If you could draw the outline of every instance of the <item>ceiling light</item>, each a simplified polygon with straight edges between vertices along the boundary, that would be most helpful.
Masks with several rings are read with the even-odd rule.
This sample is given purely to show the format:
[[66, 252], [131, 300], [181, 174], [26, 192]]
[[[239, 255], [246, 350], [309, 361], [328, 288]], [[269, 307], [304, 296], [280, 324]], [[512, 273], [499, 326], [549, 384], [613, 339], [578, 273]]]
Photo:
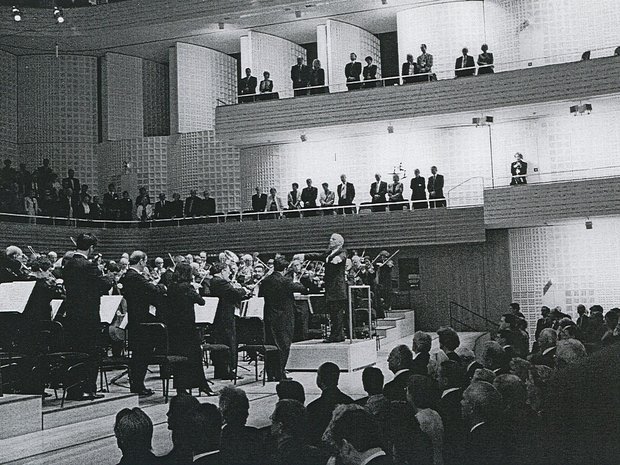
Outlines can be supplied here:
[[65, 21], [62, 10], [60, 8], [56, 7], [54, 7], [53, 15], [57, 22], [57, 23], [61, 24]]
[[588, 103], [584, 103], [586, 104], [582, 104], [570, 106], [570, 113], [574, 115], [575, 116], [577, 116], [577, 114], [590, 114], [592, 110], [592, 105]]
[[22, 17], [21, 16], [21, 11], [15, 6], [13, 6], [12, 9], [12, 14], [14, 21], [18, 22], [21, 21]]

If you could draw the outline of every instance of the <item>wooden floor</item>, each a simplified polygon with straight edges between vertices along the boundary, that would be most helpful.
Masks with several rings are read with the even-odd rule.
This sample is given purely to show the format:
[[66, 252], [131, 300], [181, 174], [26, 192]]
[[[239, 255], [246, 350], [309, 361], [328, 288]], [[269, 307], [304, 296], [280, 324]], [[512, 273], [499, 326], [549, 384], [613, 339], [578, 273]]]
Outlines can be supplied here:
[[[121, 454], [117, 447], [113, 432], [114, 415], [86, 421], [80, 420], [79, 409], [72, 409], [73, 423], [63, 426], [0, 441], [0, 464], [54, 464], [81, 465], [85, 464], [114, 465], [120, 460]], [[276, 383], [267, 383], [264, 387], [261, 382], [255, 382], [253, 366], [250, 372], [239, 371], [245, 378], [237, 385], [246, 392], [250, 401], [250, 413], [248, 424], [252, 426], [263, 427], [270, 424], [269, 417], [277, 401], [275, 390]], [[163, 401], [161, 394], [161, 385], [155, 374], [150, 374], [147, 380], [147, 385], [158, 392], [153, 396], [139, 401], [141, 406], [154, 422], [153, 449], [155, 454], [160, 455], [167, 453], [172, 446], [166, 420], [167, 405]], [[356, 399], [365, 396], [361, 381], [362, 371], [341, 374], [340, 386], [343, 391]], [[291, 373], [292, 378], [304, 384], [307, 402], [314, 400], [321, 394], [315, 382], [316, 373]], [[387, 383], [393, 376], [387, 368], [387, 355], [396, 344], [405, 344], [411, 347], [411, 337], [388, 344], [383, 344], [378, 354], [378, 366], [385, 374]], [[477, 342], [484, 339], [484, 333], [460, 333], [461, 345], [474, 349]], [[121, 393], [128, 393], [128, 388], [111, 385], [110, 392]], [[198, 397], [200, 402], [219, 402], [217, 397], [204, 397]], [[227, 383], [216, 381], [213, 389], [218, 390]], [[436, 336], [433, 341], [433, 350], [438, 350]], [[207, 370], [207, 377], [212, 377], [212, 367]], [[20, 421], [15, 418], [3, 419], [1, 421]], [[127, 378], [120, 381], [126, 385]]]

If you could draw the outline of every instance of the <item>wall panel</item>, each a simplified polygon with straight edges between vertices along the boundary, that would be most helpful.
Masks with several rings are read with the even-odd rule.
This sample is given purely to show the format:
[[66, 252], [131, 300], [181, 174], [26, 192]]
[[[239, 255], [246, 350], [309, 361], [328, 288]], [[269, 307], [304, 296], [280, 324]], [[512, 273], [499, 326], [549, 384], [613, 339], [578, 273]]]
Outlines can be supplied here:
[[162, 64], [146, 60], [142, 60], [142, 76], [144, 137], [168, 135], [170, 131], [169, 82], [169, 69], [167, 65]]
[[17, 78], [18, 74], [18, 65], [17, 57], [4, 51], [0, 51], [0, 157], [8, 157], [13, 151], [12, 145], [17, 142], [18, 128], [18, 82]]

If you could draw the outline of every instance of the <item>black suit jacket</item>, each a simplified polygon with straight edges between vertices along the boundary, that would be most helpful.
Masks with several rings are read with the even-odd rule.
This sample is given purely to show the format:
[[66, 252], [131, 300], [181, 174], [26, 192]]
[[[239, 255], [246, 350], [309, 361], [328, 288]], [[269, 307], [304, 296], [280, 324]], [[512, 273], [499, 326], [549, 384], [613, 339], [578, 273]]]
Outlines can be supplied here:
[[80, 183], [78, 179], [74, 177], [75, 178], [71, 178], [67, 177], [62, 180], [62, 186], [71, 188], [73, 192], [72, 193], [72, 197], [78, 197], [79, 199], [80, 189]]
[[424, 376], [428, 376], [428, 365], [430, 358], [429, 353], [419, 353], [413, 361], [411, 368], [411, 374], [416, 374]]
[[128, 327], [130, 338], [140, 327], [140, 323], [148, 323], [158, 321], [149, 311], [150, 305], [160, 307], [164, 301], [166, 290], [162, 284], [156, 285], [147, 280], [142, 274], [131, 268], [130, 267], [120, 280], [123, 287], [121, 291], [127, 303], [128, 321]]
[[339, 184], [337, 188], [338, 205], [352, 205], [355, 197], [355, 189], [353, 184], [347, 181], [346, 186], [346, 196], [344, 199], [340, 196], [342, 188], [342, 184]]
[[406, 392], [407, 385], [409, 377], [413, 374], [410, 370], [406, 370], [401, 373], [397, 375], [394, 379], [386, 384], [383, 389], [383, 393], [386, 398], [391, 401], [407, 401]]
[[207, 216], [214, 215], [216, 212], [216, 206], [215, 199], [214, 199], [210, 197], [208, 198], [202, 199], [202, 200], [199, 205], [200, 206], [199, 211], [200, 216]]
[[[444, 182], [444, 176], [438, 173], [435, 177], [431, 176], [428, 178], [427, 189], [429, 193], [429, 198], [444, 198], [443, 190]], [[430, 194], [434, 191], [435, 195]]]
[[220, 463], [224, 465], [260, 465], [266, 463], [264, 456], [265, 452], [263, 448], [264, 439], [261, 431], [256, 428], [247, 426], [225, 425], [222, 429], [221, 436], [220, 459]]
[[[331, 257], [325, 265], [325, 277], [324, 275], [326, 301], [332, 301], [347, 300], [347, 286], [345, 273], [347, 254], [345, 249], [341, 249], [338, 253]], [[304, 260], [315, 260], [325, 262], [330, 255], [330, 251], [323, 253], [313, 253], [304, 255]], [[337, 264], [331, 263], [336, 256], [340, 256], [341, 262]]]
[[504, 463], [505, 455], [505, 437], [502, 426], [498, 424], [485, 423], [468, 433], [466, 441], [463, 448], [463, 457], [466, 457], [466, 464], [487, 465], [496, 465]]
[[154, 213], [155, 219], [166, 219], [172, 217], [171, 210], [171, 201], [159, 201], [155, 203]]
[[310, 444], [320, 444], [322, 435], [331, 419], [333, 411], [337, 405], [344, 404], [349, 404], [353, 403], [353, 399], [340, 391], [337, 387], [324, 389], [320, 397], [307, 405], [308, 423], [308, 439]]
[[186, 217], [198, 216], [200, 209], [200, 204], [202, 200], [199, 196], [191, 196], [186, 198], [185, 203], [184, 212]]
[[182, 218], [183, 216], [183, 201], [179, 199], [179, 200], [174, 201], [170, 202], [170, 207], [171, 217], [176, 218]]
[[484, 368], [484, 366], [478, 362], [473, 360], [467, 368], [466, 373], [466, 377], [469, 383], [471, 381], [474, 375], [476, 370]]
[[534, 365], [544, 365], [554, 369], [555, 365], [555, 359], [556, 349], [555, 347], [550, 350], [547, 353], [543, 354], [543, 351], [534, 353], [528, 358], [530, 362]]
[[246, 77], [242, 78], [239, 83], [238, 93], [241, 95], [255, 94], [257, 85], [257, 78], [253, 76], [248, 77], [250, 78]]
[[63, 277], [66, 294], [66, 298], [63, 307], [66, 314], [66, 321], [78, 327], [83, 325], [91, 329], [98, 328], [101, 322], [99, 313], [100, 305], [100, 297], [106, 293], [112, 286], [114, 278], [104, 275], [97, 265], [81, 255], [76, 254], [71, 258], [64, 260]]
[[412, 66], [414, 70], [414, 74], [417, 73], [417, 63], [413, 62], [415, 63], [404, 62], [402, 65], [401, 72], [401, 76], [405, 77], [409, 76], [411, 71], [410, 70]]
[[474, 57], [467, 55], [465, 66], [466, 69], [462, 69], [463, 67], [463, 55], [456, 59], [455, 68], [455, 73], [456, 77], [474, 76], [475, 72], [475, 68]]
[[467, 431], [463, 421], [461, 411], [462, 389], [449, 392], [439, 400], [437, 411], [441, 416], [444, 428], [444, 460], [447, 465], [454, 465], [462, 463], [462, 443]]
[[360, 81], [360, 76], [362, 72], [362, 66], [360, 62], [353, 62], [355, 63], [348, 62], [345, 67], [345, 75], [348, 82], [355, 81]]
[[323, 69], [321, 68], [315, 69], [313, 68], [310, 73], [310, 85], [313, 86], [321, 86], [325, 85], [325, 73]]
[[412, 191], [412, 195], [411, 200], [426, 200], [426, 189], [425, 178], [420, 176], [421, 177], [416, 177], [412, 178], [410, 183], [410, 187]]
[[520, 184], [527, 184], [526, 176], [527, 174], [527, 163], [523, 161], [516, 161], [511, 164], [511, 174], [513, 177], [511, 181], [511, 185]]
[[317, 206], [318, 189], [315, 187], [310, 188], [306, 187], [302, 189], [301, 199], [304, 204], [304, 208], [316, 208]]
[[185, 282], [183, 283], [173, 283], [168, 290], [168, 296], [165, 315], [165, 322], [168, 328], [169, 344], [170, 353], [190, 357], [195, 348], [200, 346], [201, 340], [196, 329], [195, 318], [195, 308], [193, 304], [204, 305], [205, 301], [196, 291], [190, 283]]
[[212, 278], [210, 286], [211, 296], [220, 298], [219, 300], [213, 325], [215, 329], [223, 333], [227, 333], [234, 330], [235, 326], [235, 308], [245, 296], [245, 290], [233, 287], [231, 283], [218, 276]]
[[300, 283], [293, 282], [292, 278], [283, 275], [279, 272], [273, 272], [262, 281], [259, 290], [259, 296], [265, 297], [264, 317], [265, 325], [275, 323], [282, 325], [290, 324], [292, 329], [294, 325], [295, 311], [296, 307], [293, 292], [305, 292], [306, 288]]
[[[372, 199], [372, 203], [385, 203], [386, 201], [387, 187], [387, 183], [381, 180], [377, 189], [377, 182], [373, 182], [371, 185], [370, 194]], [[378, 198], [375, 198], [375, 195], [378, 195]]]
[[291, 79], [293, 83], [293, 88], [298, 88], [307, 87], [310, 80], [310, 70], [308, 66], [302, 64], [300, 69], [300, 65], [295, 65], [291, 67]]
[[267, 203], [267, 194], [263, 193], [259, 195], [255, 193], [252, 197], [252, 208], [254, 212], [260, 212], [264, 211]]

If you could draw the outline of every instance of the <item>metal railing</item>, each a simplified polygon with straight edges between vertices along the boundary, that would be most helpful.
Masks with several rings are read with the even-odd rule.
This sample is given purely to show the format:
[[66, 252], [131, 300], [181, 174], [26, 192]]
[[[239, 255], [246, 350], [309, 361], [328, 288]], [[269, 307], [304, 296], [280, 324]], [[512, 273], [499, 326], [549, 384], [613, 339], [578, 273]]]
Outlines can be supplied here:
[[485, 331], [493, 333], [498, 330], [499, 326], [497, 323], [470, 309], [453, 301], [449, 301], [449, 325], [457, 330], [481, 331], [481, 324]]

